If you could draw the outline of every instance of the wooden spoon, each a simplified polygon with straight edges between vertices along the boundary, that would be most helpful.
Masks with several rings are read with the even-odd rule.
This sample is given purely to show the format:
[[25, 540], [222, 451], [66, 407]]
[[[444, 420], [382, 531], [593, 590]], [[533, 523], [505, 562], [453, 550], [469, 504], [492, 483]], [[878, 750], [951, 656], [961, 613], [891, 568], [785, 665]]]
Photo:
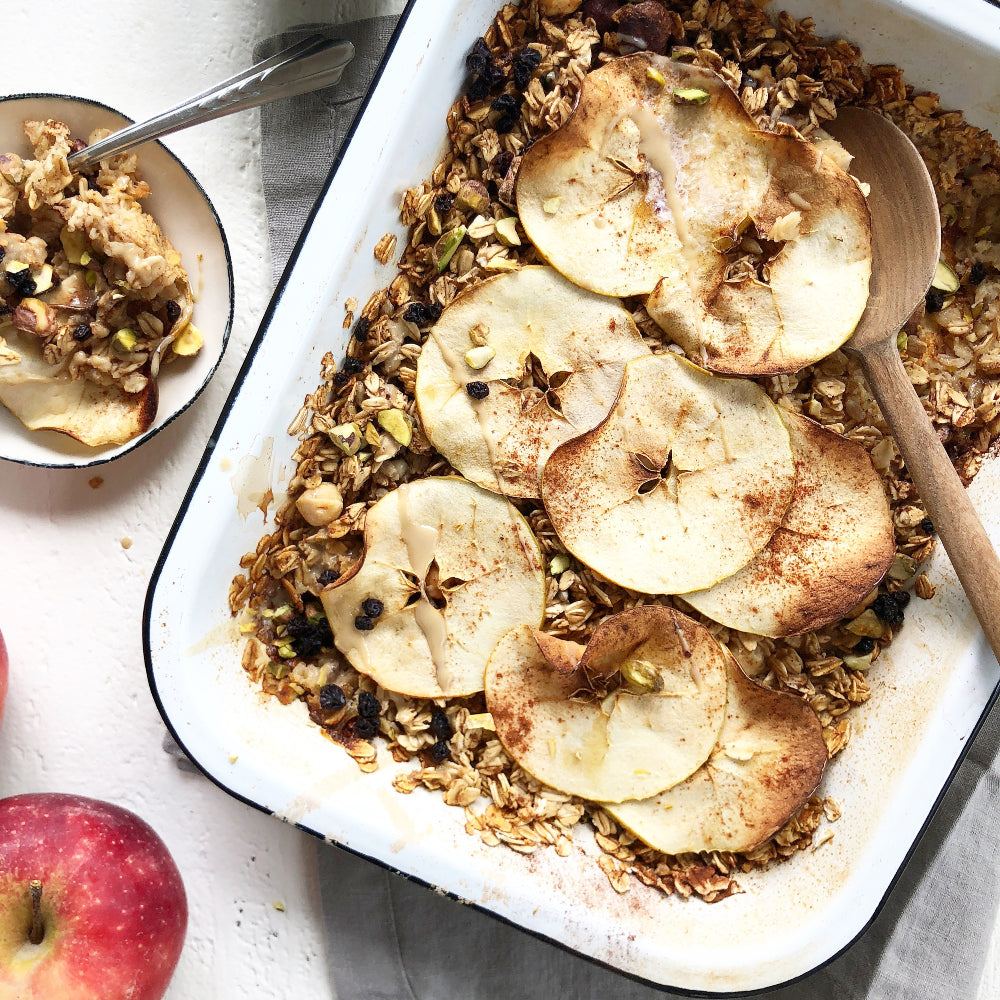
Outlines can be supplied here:
[[1000, 661], [1000, 561], [911, 383], [899, 355], [896, 335], [927, 293], [940, 255], [940, 225], [937, 201], [927, 168], [913, 144], [892, 122], [877, 113], [857, 108], [844, 108], [827, 128], [854, 157], [850, 172], [871, 186], [869, 205], [872, 214], [873, 260], [869, 302], [856, 330], [843, 349], [858, 358], [921, 499], [941, 539], [995, 655]]

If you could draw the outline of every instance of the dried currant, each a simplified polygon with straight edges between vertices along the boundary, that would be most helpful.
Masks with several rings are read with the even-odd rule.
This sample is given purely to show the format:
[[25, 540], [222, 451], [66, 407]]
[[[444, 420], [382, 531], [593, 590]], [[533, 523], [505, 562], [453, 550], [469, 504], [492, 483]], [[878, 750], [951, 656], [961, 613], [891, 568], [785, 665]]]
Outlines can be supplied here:
[[455, 194], [447, 191], [437, 196], [434, 200], [434, 208], [438, 215], [442, 217], [446, 216], [450, 212], [455, 200]]
[[381, 705], [378, 699], [371, 693], [367, 691], [361, 691], [358, 695], [358, 714], [363, 718], [374, 718], [378, 716], [381, 710]]
[[527, 47], [517, 51], [514, 55], [512, 61], [512, 74], [514, 85], [518, 90], [523, 91], [527, 88], [534, 72], [541, 63], [541, 55], [537, 50]]
[[370, 739], [375, 736], [378, 731], [378, 726], [375, 719], [369, 718], [357, 717], [354, 721], [353, 728], [353, 732], [356, 737], [363, 739]]
[[308, 618], [304, 615], [297, 614], [286, 623], [286, 634], [293, 639], [295, 652], [300, 656], [305, 657], [312, 656], [320, 652], [324, 648], [329, 648], [333, 641], [332, 634], [326, 618], [322, 616]]
[[346, 704], [346, 697], [344, 691], [339, 685], [333, 684], [328, 684], [321, 687], [319, 691], [319, 700], [320, 708], [326, 711], [334, 711], [343, 708]]
[[926, 294], [925, 299], [925, 308], [927, 313], [936, 313], [941, 311], [944, 306], [945, 297], [945, 293], [939, 289], [931, 287]]
[[449, 738], [453, 735], [453, 729], [445, 711], [440, 708], [435, 708], [432, 713], [429, 727], [432, 734], [440, 740], [445, 740]]
[[167, 329], [172, 328], [180, 317], [182, 312], [181, 308], [177, 302], [173, 300], [168, 300], [165, 307], [165, 314], [167, 322]]
[[903, 609], [893, 596], [888, 594], [881, 594], [872, 602], [871, 609], [880, 620], [891, 626], [897, 626], [902, 624], [904, 620], [904, 614]]
[[17, 294], [23, 297], [29, 297], [34, 295], [36, 291], [36, 283], [29, 270], [25, 268], [21, 270], [12, 272], [5, 272], [5, 276], [8, 282]]
[[366, 316], [361, 316], [355, 324], [353, 330], [352, 334], [355, 340], [361, 343], [365, 342], [368, 338], [371, 326], [371, 322]]
[[492, 56], [489, 47], [484, 38], [480, 37], [476, 39], [470, 51], [466, 57], [466, 65], [469, 72], [474, 76], [481, 76], [485, 75], [492, 61]]
[[362, 613], [367, 616], [373, 618], [379, 617], [384, 612], [384, 605], [382, 601], [376, 598], [369, 598], [365, 599], [362, 603]]

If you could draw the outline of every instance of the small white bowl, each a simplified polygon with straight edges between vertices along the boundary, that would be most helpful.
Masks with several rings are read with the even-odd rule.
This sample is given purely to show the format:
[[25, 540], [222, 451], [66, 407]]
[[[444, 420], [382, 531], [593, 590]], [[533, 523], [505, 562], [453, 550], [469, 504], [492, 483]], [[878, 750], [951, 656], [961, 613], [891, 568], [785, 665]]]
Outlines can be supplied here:
[[[176, 418], [199, 396], [220, 363], [229, 338], [233, 314], [233, 281], [231, 257], [222, 224], [206, 193], [185, 166], [159, 142], [150, 142], [138, 148], [140, 172], [153, 193], [142, 203], [181, 254], [195, 297], [194, 321], [205, 337], [205, 345], [194, 358], [166, 365], [159, 376], [159, 408], [154, 423], [145, 433], [121, 445], [90, 448], [59, 432], [46, 430], [29, 431], [10, 412], [0, 405], [0, 458], [23, 464], [55, 468], [80, 468], [103, 464], [133, 450]], [[15, 152], [27, 157], [33, 153], [21, 127], [26, 120], [51, 119], [67, 123], [74, 137], [85, 139], [94, 128], [104, 127], [115, 130], [131, 123], [131, 119], [95, 101], [59, 95], [33, 94], [0, 98], [0, 152]]]

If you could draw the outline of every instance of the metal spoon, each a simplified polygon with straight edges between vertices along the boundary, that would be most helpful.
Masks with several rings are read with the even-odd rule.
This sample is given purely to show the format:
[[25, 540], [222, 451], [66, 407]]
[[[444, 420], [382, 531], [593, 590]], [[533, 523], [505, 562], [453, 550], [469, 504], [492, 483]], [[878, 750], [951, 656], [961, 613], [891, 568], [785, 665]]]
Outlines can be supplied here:
[[177, 106], [145, 122], [126, 127], [69, 156], [68, 161], [71, 170], [80, 170], [95, 164], [100, 160], [181, 129], [284, 97], [294, 96], [336, 84], [355, 55], [353, 43], [315, 32], [295, 44], [258, 63]]
[[827, 128], [855, 158], [850, 172], [872, 186], [869, 203], [872, 216], [873, 260], [869, 302], [857, 328], [844, 349], [859, 359], [868, 382], [902, 454], [909, 473], [941, 539], [995, 656], [1000, 660], [1000, 561], [911, 383], [900, 358], [896, 340], [899, 330], [924, 298], [933, 277], [940, 255], [940, 227], [938, 207], [929, 172], [914, 145], [890, 120], [874, 112], [845, 107]]

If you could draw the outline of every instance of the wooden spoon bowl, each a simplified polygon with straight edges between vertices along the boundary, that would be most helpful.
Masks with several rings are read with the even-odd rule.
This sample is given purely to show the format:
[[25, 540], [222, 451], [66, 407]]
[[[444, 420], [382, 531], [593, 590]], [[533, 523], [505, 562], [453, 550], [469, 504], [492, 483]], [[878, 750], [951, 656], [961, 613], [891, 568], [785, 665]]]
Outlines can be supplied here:
[[845, 107], [827, 129], [854, 157], [850, 172], [871, 186], [869, 202], [872, 217], [873, 259], [869, 302], [856, 330], [843, 349], [859, 358], [868, 382], [896, 442], [921, 499], [941, 539], [995, 655], [1000, 658], [1000, 561], [904, 368], [897, 346], [897, 333], [920, 304], [931, 283], [940, 256], [940, 224], [937, 200], [927, 168], [915, 146], [891, 121], [876, 112]]

